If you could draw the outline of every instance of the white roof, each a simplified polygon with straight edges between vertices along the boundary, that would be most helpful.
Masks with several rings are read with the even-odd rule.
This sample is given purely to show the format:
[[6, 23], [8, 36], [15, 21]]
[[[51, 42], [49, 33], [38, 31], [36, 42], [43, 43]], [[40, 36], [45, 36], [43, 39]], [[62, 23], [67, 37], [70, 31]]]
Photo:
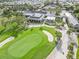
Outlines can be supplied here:
[[43, 15], [39, 13], [35, 13], [34, 16], [35, 17], [41, 17]]
[[79, 24], [76, 17], [72, 16], [71, 14], [66, 12], [66, 14], [65, 14], [68, 18], [68, 20], [71, 24], [75, 26], [75, 25]]
[[24, 15], [33, 16], [35, 14], [31, 13], [23, 13]]
[[55, 20], [55, 17], [51, 16], [53, 17], [49, 17], [49, 16], [45, 19], [51, 20]]

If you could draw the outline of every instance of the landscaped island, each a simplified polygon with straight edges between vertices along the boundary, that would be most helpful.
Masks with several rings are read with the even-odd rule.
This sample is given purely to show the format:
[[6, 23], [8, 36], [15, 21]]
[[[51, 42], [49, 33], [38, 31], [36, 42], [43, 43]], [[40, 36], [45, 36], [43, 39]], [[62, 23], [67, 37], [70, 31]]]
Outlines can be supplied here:
[[78, 37], [78, 44], [77, 55], [77, 59], [79, 59], [79, 35]]

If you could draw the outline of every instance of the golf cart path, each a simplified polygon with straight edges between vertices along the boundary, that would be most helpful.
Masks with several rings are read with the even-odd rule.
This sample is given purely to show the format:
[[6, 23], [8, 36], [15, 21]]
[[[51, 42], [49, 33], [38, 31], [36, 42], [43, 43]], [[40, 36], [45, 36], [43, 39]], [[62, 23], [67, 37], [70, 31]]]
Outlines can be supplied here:
[[11, 37], [8, 38], [0, 43], [0, 47], [4, 46], [5, 44], [13, 40], [15, 38], [11, 36]]
[[43, 33], [47, 35], [48, 39], [49, 42], [53, 42], [53, 38], [52, 34], [45, 30], [43, 30]]

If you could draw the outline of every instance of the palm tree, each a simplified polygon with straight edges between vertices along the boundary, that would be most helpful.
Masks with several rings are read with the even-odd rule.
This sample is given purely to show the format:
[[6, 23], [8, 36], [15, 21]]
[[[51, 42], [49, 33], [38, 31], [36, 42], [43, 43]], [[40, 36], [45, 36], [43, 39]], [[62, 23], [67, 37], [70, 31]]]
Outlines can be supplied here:
[[49, 7], [48, 10], [51, 14], [53, 10], [53, 9]]
[[57, 6], [55, 9], [56, 13], [56, 15], [60, 15], [59, 14], [61, 11], [61, 7]]

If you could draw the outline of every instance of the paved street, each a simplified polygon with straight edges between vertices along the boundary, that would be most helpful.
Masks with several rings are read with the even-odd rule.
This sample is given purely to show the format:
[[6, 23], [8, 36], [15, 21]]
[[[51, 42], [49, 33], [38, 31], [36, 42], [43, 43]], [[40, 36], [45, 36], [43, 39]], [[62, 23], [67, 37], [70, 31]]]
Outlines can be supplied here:
[[[60, 49], [57, 49], [57, 45], [56, 47], [47, 58], [48, 59], [68, 59], [66, 57], [68, 52], [68, 48], [67, 50], [69, 44], [71, 40], [68, 35], [67, 32], [68, 28], [69, 29], [67, 25], [66, 23], [64, 26], [66, 28], [59, 31], [62, 33], [62, 39], [61, 37], [62, 43], [62, 45]], [[72, 24], [73, 22], [73, 26], [74, 25], [78, 24], [77, 19], [69, 13], [65, 11], [62, 12], [66, 14], [65, 15], [68, 17], [68, 21], [69, 19]], [[71, 33], [72, 40], [76, 43], [78, 42], [77, 39], [77, 35], [75, 33]], [[77, 47], [74, 47], [74, 52], [75, 54], [74, 53], [74, 58], [76, 58]], [[65, 22], [65, 19], [62, 20]]]
[[15, 37], [10, 37], [5, 40], [1, 42], [0, 43], [0, 47], [4, 46], [5, 44], [13, 40], [14, 38]]
[[[69, 40], [70, 40], [66, 32], [68, 31], [66, 29], [63, 29], [59, 31], [62, 33], [62, 39], [61, 37], [62, 43], [62, 44], [59, 50], [57, 47], [56, 47], [48, 57], [47, 59], [66, 59], [66, 57], [68, 50], [67, 51]], [[60, 45], [59, 43], [58, 45]]]

